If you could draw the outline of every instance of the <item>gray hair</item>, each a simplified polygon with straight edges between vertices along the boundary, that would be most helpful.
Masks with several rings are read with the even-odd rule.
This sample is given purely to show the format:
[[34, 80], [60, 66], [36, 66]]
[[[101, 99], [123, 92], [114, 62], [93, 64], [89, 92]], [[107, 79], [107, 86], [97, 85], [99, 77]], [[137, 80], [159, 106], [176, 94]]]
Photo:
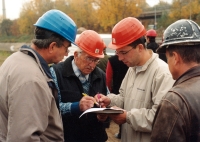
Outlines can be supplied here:
[[48, 48], [48, 47], [52, 42], [56, 42], [59, 48], [60, 47], [62, 46], [64, 41], [68, 41], [67, 40], [63, 38], [63, 37], [55, 33], [48, 30], [42, 28], [36, 27], [35, 30], [35, 37], [32, 41], [32, 43], [36, 45], [37, 47], [41, 49]]
[[79, 53], [78, 54], [78, 56], [80, 56], [83, 50], [79, 47], [77, 46], [75, 46], [75, 52]]
[[173, 54], [173, 52], [177, 52], [181, 57], [182, 59], [185, 63], [189, 63], [194, 62], [199, 64], [200, 62], [200, 45], [189, 45], [191, 46], [185, 45], [169, 45], [169, 46], [166, 50], [168, 51], [170, 56], [174, 55]]

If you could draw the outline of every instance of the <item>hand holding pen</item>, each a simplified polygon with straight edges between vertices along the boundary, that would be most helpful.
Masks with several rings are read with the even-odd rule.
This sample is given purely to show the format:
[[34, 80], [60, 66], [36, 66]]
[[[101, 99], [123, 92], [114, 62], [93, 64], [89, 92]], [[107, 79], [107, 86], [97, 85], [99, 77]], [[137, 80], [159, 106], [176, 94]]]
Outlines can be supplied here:
[[100, 101], [101, 96], [99, 92], [98, 93], [97, 95], [99, 107], [101, 108]]
[[95, 96], [96, 101], [99, 103], [99, 107], [103, 108], [108, 106], [109, 105], [111, 101], [110, 98], [109, 98], [106, 96], [100, 93], [96, 93], [98, 94]]
[[93, 98], [95, 97], [92, 97], [86, 94], [82, 94], [83, 96], [79, 103], [80, 112], [81, 111], [86, 111], [86, 110], [91, 108], [95, 105], [93, 104], [97, 101]]
[[[93, 101], [95, 104], [99, 106], [99, 105], [100, 104], [95, 101]], [[89, 96], [85, 93], [82, 93], [83, 96]]]

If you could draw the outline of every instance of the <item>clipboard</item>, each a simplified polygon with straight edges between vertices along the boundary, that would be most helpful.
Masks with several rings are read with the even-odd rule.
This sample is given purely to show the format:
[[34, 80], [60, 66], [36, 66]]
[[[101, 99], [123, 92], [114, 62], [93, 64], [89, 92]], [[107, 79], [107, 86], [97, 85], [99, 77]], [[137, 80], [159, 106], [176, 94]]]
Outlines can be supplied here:
[[106, 114], [119, 114], [123, 113], [123, 109], [109, 108], [91, 108], [87, 110], [82, 113], [79, 117], [80, 118], [85, 114], [89, 113], [93, 113]]

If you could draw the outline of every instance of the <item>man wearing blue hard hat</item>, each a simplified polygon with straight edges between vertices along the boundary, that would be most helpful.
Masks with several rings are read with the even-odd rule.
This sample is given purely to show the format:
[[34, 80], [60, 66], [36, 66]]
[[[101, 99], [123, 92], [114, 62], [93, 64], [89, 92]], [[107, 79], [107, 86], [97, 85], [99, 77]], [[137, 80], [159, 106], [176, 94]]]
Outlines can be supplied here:
[[62, 122], [56, 102], [57, 102], [57, 91], [49, 70], [48, 64], [60, 62], [67, 53], [68, 55], [68, 48], [75, 40], [77, 28], [73, 20], [64, 13], [58, 10], [50, 10], [43, 14], [34, 25], [35, 25], [35, 36], [30, 46], [23, 45], [19, 51], [13, 54], [5, 60], [0, 69], [0, 88], [1, 92], [0, 97], [0, 141], [30, 141], [55, 141], [57, 142], [64, 141], [63, 134], [63, 129]]

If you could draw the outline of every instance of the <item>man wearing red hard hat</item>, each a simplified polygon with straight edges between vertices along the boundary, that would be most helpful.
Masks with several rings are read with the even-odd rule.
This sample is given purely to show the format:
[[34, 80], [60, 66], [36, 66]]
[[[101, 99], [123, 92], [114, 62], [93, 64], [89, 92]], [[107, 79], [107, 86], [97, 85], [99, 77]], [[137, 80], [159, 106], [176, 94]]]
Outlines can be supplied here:
[[147, 49], [149, 49], [153, 50], [154, 53], [156, 53], [156, 49], [160, 46], [156, 43], [155, 39], [157, 35], [156, 31], [152, 29], [151, 29], [147, 31], [146, 34]]
[[[141, 22], [137, 19], [132, 17], [127, 17], [119, 22], [115, 25], [112, 31], [112, 41], [108, 47], [116, 50], [116, 54], [118, 55], [118, 59], [124, 62], [129, 68], [123, 80], [119, 90], [120, 93], [118, 95], [112, 94], [108, 94], [108, 96], [101, 95], [100, 104], [104, 106], [116, 106], [125, 110], [123, 114], [111, 114], [107, 115], [117, 124], [122, 124], [122, 129], [121, 142], [146, 142], [150, 141], [150, 137], [152, 128], [152, 124], [158, 104], [159, 104], [161, 99], [167, 92], [172, 86], [174, 82], [168, 68], [167, 64], [158, 57], [158, 54], [153, 53], [152, 50], [148, 50], [145, 45], [145, 39], [146, 31], [144, 27]], [[94, 97], [97, 99], [97, 96]]]
[[[146, 34], [147, 49], [151, 49], [155, 54], [156, 52], [156, 51], [159, 46], [158, 42], [157, 44], [156, 42], [156, 38], [157, 34], [155, 30], [151, 29], [147, 31]], [[167, 62], [165, 54], [161, 53], [157, 53], [159, 54], [159, 58], [166, 62]]]
[[[103, 117], [103, 120], [101, 116], [96, 114], [92, 113], [85, 115], [80, 118], [79, 117], [84, 111], [92, 107], [100, 107], [94, 104], [95, 100], [94, 97], [98, 92], [100, 93], [107, 94], [107, 91], [105, 73], [99, 68], [95, 66], [99, 63], [99, 59], [105, 57], [103, 52], [105, 45], [102, 39], [99, 34], [92, 30], [86, 30], [82, 32], [75, 42], [78, 47], [73, 56], [68, 57], [65, 61], [53, 66], [53, 68], [51, 68], [51, 72], [55, 82], [56, 82], [59, 93], [60, 100], [59, 101], [62, 117], [64, 129], [64, 135], [65, 141], [70, 142], [80, 141], [87, 142], [105, 142], [108, 138], [105, 130], [104, 123], [100, 121], [103, 121], [108, 117]], [[83, 98], [83, 94], [88, 94], [85, 96]]]

